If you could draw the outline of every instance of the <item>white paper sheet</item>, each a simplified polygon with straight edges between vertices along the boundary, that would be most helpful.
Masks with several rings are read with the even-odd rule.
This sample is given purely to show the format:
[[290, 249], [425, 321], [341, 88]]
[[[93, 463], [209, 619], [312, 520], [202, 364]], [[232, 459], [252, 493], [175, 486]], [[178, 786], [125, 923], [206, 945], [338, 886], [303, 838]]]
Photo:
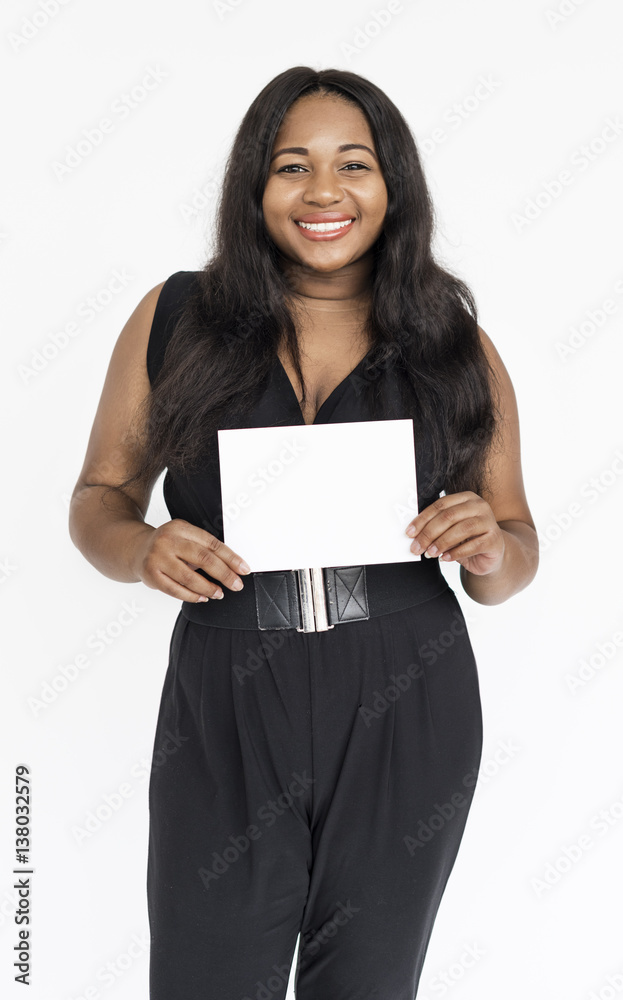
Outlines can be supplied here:
[[412, 418], [338, 423], [218, 430], [218, 440], [225, 543], [246, 560], [253, 572], [276, 570], [417, 561], [421, 558], [410, 551], [411, 540], [404, 530], [418, 512], [415, 450]]

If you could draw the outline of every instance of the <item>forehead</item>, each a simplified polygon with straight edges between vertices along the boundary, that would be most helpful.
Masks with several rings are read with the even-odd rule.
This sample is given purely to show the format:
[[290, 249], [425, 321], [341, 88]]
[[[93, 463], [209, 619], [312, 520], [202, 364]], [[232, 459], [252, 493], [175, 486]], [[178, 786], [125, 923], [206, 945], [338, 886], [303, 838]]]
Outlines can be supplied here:
[[369, 145], [373, 145], [372, 135], [365, 115], [359, 106], [335, 94], [328, 95], [305, 95], [297, 99], [287, 111], [276, 135], [275, 141], [300, 139], [299, 145], [321, 141], [323, 137], [332, 138], [336, 135], [343, 139], [348, 138], [354, 142], [356, 137], [367, 139]]

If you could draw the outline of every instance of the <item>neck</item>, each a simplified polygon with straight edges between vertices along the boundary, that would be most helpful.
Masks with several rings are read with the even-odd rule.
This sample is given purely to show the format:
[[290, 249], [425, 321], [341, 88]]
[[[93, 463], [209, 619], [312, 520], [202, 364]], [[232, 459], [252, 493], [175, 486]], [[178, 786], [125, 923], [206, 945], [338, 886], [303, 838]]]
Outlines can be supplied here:
[[313, 310], [336, 312], [346, 312], [360, 309], [371, 302], [371, 281], [372, 259], [363, 257], [354, 263], [333, 272], [324, 273], [293, 261], [283, 258], [280, 263], [290, 289], [290, 297], [293, 303], [298, 302]]

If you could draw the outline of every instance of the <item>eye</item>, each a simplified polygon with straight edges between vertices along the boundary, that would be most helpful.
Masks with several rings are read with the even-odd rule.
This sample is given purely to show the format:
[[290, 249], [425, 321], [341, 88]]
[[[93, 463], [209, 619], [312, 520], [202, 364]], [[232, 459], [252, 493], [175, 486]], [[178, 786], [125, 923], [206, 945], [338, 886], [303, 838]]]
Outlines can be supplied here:
[[[293, 169], [306, 169], [299, 164], [288, 164], [283, 167], [278, 169], [276, 173], [285, 172], [289, 172]], [[363, 170], [370, 170], [370, 167], [364, 164], [355, 162], [350, 162], [352, 163], [346, 164], [343, 168], [339, 168], [345, 170], [349, 167], [355, 167], [359, 168]], [[349, 170], [348, 172], [354, 172]]]

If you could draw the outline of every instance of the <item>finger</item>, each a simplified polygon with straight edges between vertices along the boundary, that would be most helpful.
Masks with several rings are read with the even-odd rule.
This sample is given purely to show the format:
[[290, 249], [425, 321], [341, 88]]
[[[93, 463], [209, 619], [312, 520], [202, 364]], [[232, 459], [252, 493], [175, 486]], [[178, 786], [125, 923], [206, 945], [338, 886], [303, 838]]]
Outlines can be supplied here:
[[184, 543], [177, 547], [176, 555], [188, 565], [195, 569], [200, 569], [221, 582], [230, 589], [239, 590], [243, 588], [244, 584], [240, 577], [232, 567], [244, 562], [236, 553], [217, 538], [211, 536], [199, 543]]
[[152, 575], [153, 584], [147, 581], [148, 585], [160, 590], [166, 594], [179, 600], [195, 603], [212, 599], [222, 599], [224, 595], [221, 588], [207, 580], [197, 573], [194, 574], [195, 580], [189, 581], [193, 586], [187, 586], [170, 576], [161, 569], [156, 569]]
[[[177, 564], [172, 571], [163, 570], [181, 585], [190, 590], [209, 597], [218, 597], [218, 593], [222, 593], [223, 588], [221, 579], [213, 571], [208, 574], [210, 579], [202, 575], [207, 572], [202, 566], [197, 568], [199, 571], [191, 569], [183, 560], [178, 559]], [[237, 577], [228, 589], [238, 591], [243, 590], [244, 584]]]
[[[196, 572], [197, 566], [183, 558], [179, 550], [185, 547], [184, 539], [177, 538], [175, 546], [162, 549], [158, 552], [153, 552], [147, 562], [144, 582], [180, 599], [196, 601], [199, 597], [216, 598], [222, 597], [222, 588], [211, 579], [207, 579], [200, 573]], [[238, 589], [242, 589], [243, 585], [241, 580]]]
[[424, 552], [434, 544], [439, 551], [443, 551], [443, 546], [449, 547], [450, 544], [455, 544], [462, 539], [482, 532], [484, 520], [482, 512], [482, 504], [466, 501], [440, 510], [415, 537], [411, 549], [416, 554]]
[[412, 537], [417, 536], [429, 523], [433, 519], [447, 512], [449, 517], [454, 521], [456, 512], [450, 513], [451, 509], [461, 504], [468, 504], [479, 498], [473, 492], [464, 491], [464, 492], [451, 494], [440, 497], [418, 514], [410, 523], [405, 532]]
[[184, 532], [180, 537], [191, 541], [194, 547], [198, 547], [202, 552], [206, 549], [217, 554], [219, 558], [229, 565], [232, 571], [237, 571], [246, 575], [252, 571], [241, 556], [209, 532], [190, 523], [182, 521]]
[[485, 534], [468, 539], [462, 543], [450, 548], [446, 548], [441, 556], [444, 561], [459, 560], [467, 558], [485, 553], [487, 545], [487, 537], [485, 532]]
[[[476, 519], [467, 519], [459, 522], [430, 540], [422, 550], [424, 554], [434, 557], [473, 538], [482, 537], [487, 534], [487, 526]], [[415, 541], [420, 541], [420, 545], [425, 546], [421, 538]]]

